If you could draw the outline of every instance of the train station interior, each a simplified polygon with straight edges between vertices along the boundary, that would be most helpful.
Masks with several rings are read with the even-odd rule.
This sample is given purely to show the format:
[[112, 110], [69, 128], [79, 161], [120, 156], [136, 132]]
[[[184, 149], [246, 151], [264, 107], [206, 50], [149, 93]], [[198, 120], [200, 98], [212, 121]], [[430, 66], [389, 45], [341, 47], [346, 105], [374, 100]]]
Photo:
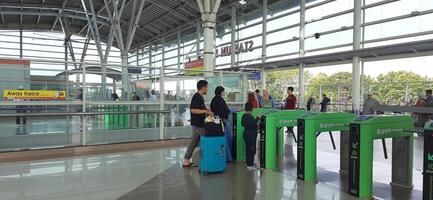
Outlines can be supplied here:
[[232, 200], [340, 200], [363, 199], [394, 200], [433, 200], [433, 0], [0, 0], [0, 200]]

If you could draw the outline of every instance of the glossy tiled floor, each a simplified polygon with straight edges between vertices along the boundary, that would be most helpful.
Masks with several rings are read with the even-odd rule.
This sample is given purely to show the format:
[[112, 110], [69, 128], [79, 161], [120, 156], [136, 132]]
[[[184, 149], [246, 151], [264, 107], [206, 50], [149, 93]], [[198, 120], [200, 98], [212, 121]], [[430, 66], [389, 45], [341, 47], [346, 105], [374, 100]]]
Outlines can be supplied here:
[[[182, 169], [180, 165], [185, 149], [181, 148], [122, 153], [85, 157], [4, 164], [0, 164], [0, 199], [59, 199], [63, 200], [76, 199], [110, 199], [131, 200], [140, 199], [153, 200], [174, 199], [178, 200], [189, 199], [219, 199], [264, 199], [268, 200], [279, 199], [327, 199], [339, 200], [354, 199], [346, 194], [345, 176], [339, 175], [338, 150], [334, 151], [330, 144], [329, 137], [319, 136], [318, 167], [318, 184], [304, 182], [296, 180], [296, 155], [293, 155], [294, 149], [291, 138], [287, 139], [286, 150], [286, 156], [283, 160], [283, 167], [277, 171], [269, 170], [252, 172], [245, 170], [244, 163], [236, 162], [229, 164], [226, 173], [202, 176], [198, 173], [196, 168], [188, 169]], [[389, 184], [391, 173], [391, 160], [384, 160], [380, 141], [375, 146], [374, 179], [374, 195], [376, 199], [421, 199], [422, 176], [421, 171], [422, 140], [416, 138], [414, 156], [414, 190], [390, 189]], [[339, 146], [338, 134], [335, 134], [336, 142]], [[390, 155], [392, 145], [388, 144], [388, 151]]]

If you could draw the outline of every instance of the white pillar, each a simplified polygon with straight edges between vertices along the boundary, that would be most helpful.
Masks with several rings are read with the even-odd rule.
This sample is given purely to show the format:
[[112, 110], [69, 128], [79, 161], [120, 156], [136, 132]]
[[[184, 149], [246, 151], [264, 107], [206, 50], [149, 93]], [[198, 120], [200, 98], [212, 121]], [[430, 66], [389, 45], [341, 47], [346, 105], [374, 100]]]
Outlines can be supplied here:
[[214, 36], [215, 38], [214, 32], [214, 28], [208, 27], [204, 27], [204, 64], [205, 66], [204, 67], [206, 71], [213, 71], [214, 67], [214, 46], [215, 48], [214, 41]]
[[130, 96], [129, 91], [130, 91], [129, 89], [128, 72], [127, 68], [128, 64], [128, 57], [126, 52], [121, 52], [121, 62], [122, 68], [121, 72], [122, 86], [122, 99], [127, 100], [129, 100]]
[[[197, 0], [198, 6], [200, 10], [201, 14], [202, 24], [204, 35], [204, 53], [203, 51], [204, 57], [204, 66], [205, 70], [209, 71], [213, 71], [215, 67], [214, 59], [215, 57], [215, 34], [216, 18], [216, 14], [219, 8], [221, 0]], [[211, 74], [213, 73], [208, 73]]]
[[[301, 0], [300, 3], [300, 21], [299, 42], [299, 56], [300, 58], [304, 57], [305, 53], [305, 10], [306, 12], [305, 4], [305, 0]], [[299, 66], [299, 85], [298, 83], [299, 89], [298, 87], [299, 93], [298, 97], [299, 101], [298, 102], [299, 108], [303, 108], [304, 106], [305, 87], [304, 86], [304, 70], [305, 66], [304, 63], [300, 63]]]
[[[352, 97], [353, 103], [352, 107], [355, 112], [359, 114], [360, 108], [360, 66], [361, 62], [360, 57], [356, 56], [353, 57], [352, 82]], [[353, 50], [361, 49], [360, 48], [361, 42], [361, 29], [362, 1], [358, 0], [354, 0], [354, 18], [353, 45]]]
[[[262, 63], [265, 63], [266, 61], [267, 49], [267, 15], [267, 0], [263, 0], [262, 5], [263, 6], [262, 9]], [[266, 78], [265, 71], [263, 71], [261, 73], [261, 77], [262, 89], [263, 91], [266, 87]]]
[[[164, 74], [165, 56], [165, 38], [162, 38], [162, 64], [160, 67], [160, 77], [159, 81], [160, 87], [160, 110], [164, 110], [164, 101], [165, 85]], [[165, 122], [164, 124], [165, 119], [165, 115], [162, 113], [160, 113], [159, 116], [159, 126], [160, 138], [161, 140], [164, 139], [164, 132]]]

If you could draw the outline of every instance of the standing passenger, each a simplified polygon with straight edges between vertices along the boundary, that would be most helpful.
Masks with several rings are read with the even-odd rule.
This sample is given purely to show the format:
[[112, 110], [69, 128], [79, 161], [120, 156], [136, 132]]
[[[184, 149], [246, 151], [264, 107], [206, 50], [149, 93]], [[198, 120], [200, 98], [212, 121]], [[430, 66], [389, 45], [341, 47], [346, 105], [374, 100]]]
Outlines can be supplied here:
[[272, 97], [269, 92], [270, 91], [266, 89], [264, 90], [263, 91], [263, 95], [260, 100], [259, 103], [260, 107], [265, 108], [274, 108], [274, 102]]
[[250, 102], [252, 104], [253, 108], [256, 108], [260, 107], [258, 105], [257, 99], [256, 101], [255, 94], [253, 92], [249, 92], [251, 93], [248, 93], [248, 102]]
[[191, 100], [190, 109], [191, 116], [192, 136], [191, 140], [186, 150], [183, 163], [183, 167], [187, 167], [191, 166], [190, 160], [192, 156], [194, 150], [198, 145], [200, 140], [200, 136], [204, 134], [205, 130], [204, 129], [204, 121], [207, 114], [213, 116], [212, 112], [206, 108], [203, 96], [207, 94], [208, 86], [208, 82], [204, 80], [200, 80], [197, 84], [198, 91], [194, 94]]
[[231, 131], [230, 124], [228, 121], [230, 110], [226, 103], [226, 102], [223, 97], [225, 88], [221, 86], [217, 86], [215, 90], [215, 95], [211, 102], [210, 107], [215, 116], [219, 116], [223, 121], [224, 127], [224, 131], [226, 138], [226, 147], [227, 161], [231, 161], [232, 159], [231, 151], [232, 145], [232, 135]]
[[376, 110], [376, 106], [380, 105], [379, 101], [374, 98], [372, 94], [368, 94], [367, 97], [367, 98], [364, 102], [363, 106], [362, 115], [372, 115], [374, 114]]
[[[292, 110], [296, 109], [296, 101], [297, 101], [296, 97], [293, 93], [294, 89], [293, 87], [288, 87], [287, 91], [288, 95], [286, 99], [285, 106], [285, 110]], [[288, 133], [294, 134], [293, 127], [288, 127]]]
[[327, 112], [327, 108], [328, 104], [332, 101], [325, 95], [327, 94], [323, 94], [322, 96], [323, 98], [321, 104], [320, 102], [321, 107], [320, 112]]
[[245, 113], [242, 117], [241, 121], [242, 125], [244, 128], [243, 138], [245, 142], [246, 146], [246, 161], [247, 169], [250, 170], [255, 170], [254, 163], [254, 157], [256, 152], [257, 132], [257, 123], [258, 121], [261, 117], [260, 113], [257, 118], [252, 117], [253, 106], [251, 102], [247, 102], [245, 105]]
[[257, 89], [256, 88], [255, 93], [257, 97], [258, 107], [261, 108], [262, 106], [261, 104], [262, 98], [261, 94], [260, 96], [260, 91], [261, 90]]

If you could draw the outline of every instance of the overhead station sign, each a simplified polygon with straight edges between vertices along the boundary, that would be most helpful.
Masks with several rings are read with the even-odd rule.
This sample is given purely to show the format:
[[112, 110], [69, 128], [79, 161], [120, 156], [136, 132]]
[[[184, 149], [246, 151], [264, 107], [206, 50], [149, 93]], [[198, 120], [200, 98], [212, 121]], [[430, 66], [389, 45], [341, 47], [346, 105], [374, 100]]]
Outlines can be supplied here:
[[56, 100], [64, 100], [66, 96], [66, 92], [65, 91], [47, 90], [4, 90], [3, 93], [3, 97], [6, 99], [37, 99]]
[[198, 59], [198, 60], [189, 61], [185, 63], [185, 75], [196, 75], [203, 74], [204, 66], [204, 61], [202, 59]]

